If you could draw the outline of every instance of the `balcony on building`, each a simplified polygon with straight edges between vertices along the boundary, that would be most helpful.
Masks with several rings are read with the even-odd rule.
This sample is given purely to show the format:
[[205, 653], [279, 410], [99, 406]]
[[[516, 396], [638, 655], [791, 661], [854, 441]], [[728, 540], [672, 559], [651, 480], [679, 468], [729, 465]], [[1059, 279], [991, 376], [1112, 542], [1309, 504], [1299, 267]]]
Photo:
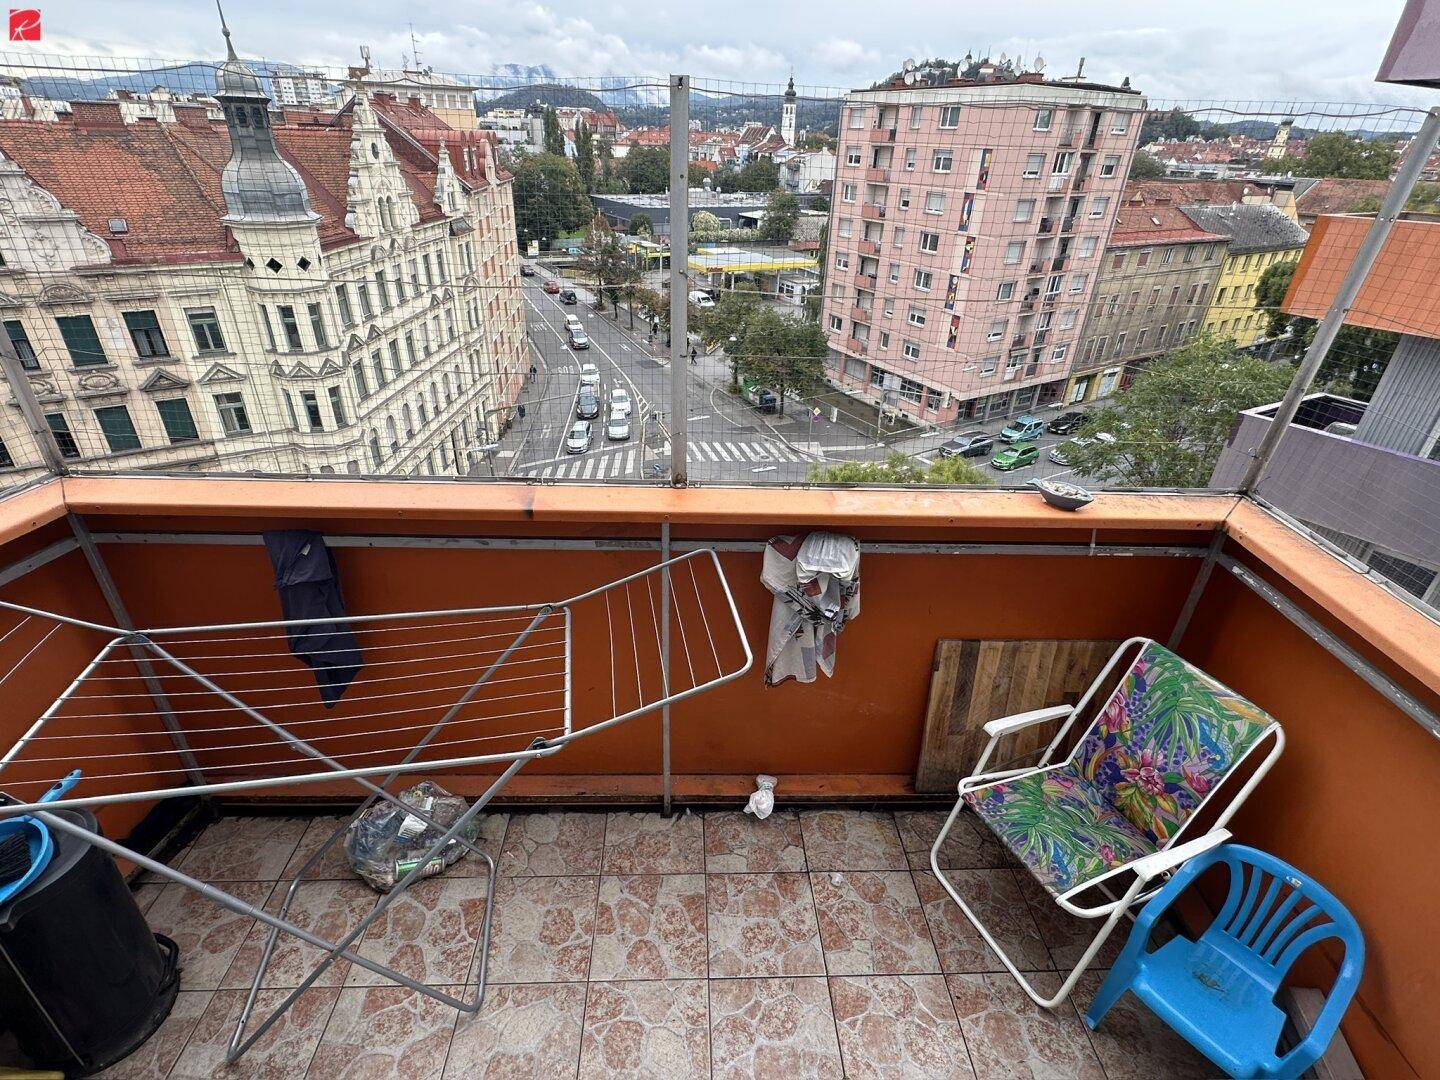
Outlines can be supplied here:
[[892, 143], [896, 140], [897, 131], [895, 127], [877, 127], [869, 128], [868, 141], [873, 144], [880, 143]]
[[851, 320], [860, 323], [869, 323], [873, 316], [871, 304], [862, 305], [858, 304], [851, 308], [850, 314]]
[[877, 277], [876, 273], [862, 270], [857, 270], [854, 275], [853, 281], [856, 286], [873, 291], [876, 289]]
[[857, 243], [857, 248], [860, 253], [867, 255], [877, 255], [880, 253], [881, 245], [879, 241], [865, 238], [861, 238]]
[[886, 216], [886, 207], [884, 203], [864, 202], [861, 208], [861, 216], [863, 220], [870, 221], [877, 221], [884, 220]]
[[[929, 879], [929, 846], [955, 796], [954, 778], [919, 778], [961, 739], [979, 745], [967, 712], [934, 712], [939, 644], [1018, 658], [988, 676], [983, 720], [1043, 704], [1057, 641], [1104, 654], [1130, 635], [1154, 637], [1274, 715], [1286, 729], [1287, 749], [1230, 826], [1236, 838], [1313, 872], [1352, 910], [1366, 932], [1367, 970], [1343, 1034], [1367, 1076], [1440, 1074], [1440, 1032], [1433, 1020], [1434, 927], [1423, 906], [1440, 885], [1432, 833], [1440, 812], [1440, 744], [1407, 710], [1440, 708], [1440, 626], [1252, 500], [1231, 494], [1101, 492], [1080, 515], [1052, 509], [1028, 490], [694, 487], [80, 475], [35, 485], [0, 501], [0, 597], [108, 624], [112, 616], [66, 518], [81, 515], [137, 625], [183, 626], [276, 619], [280, 613], [261, 531], [305, 527], [329, 539], [351, 612], [422, 611], [472, 604], [528, 603], [573, 594], [655, 563], [664, 526], [675, 551], [715, 546], [757, 663], [744, 677], [671, 707], [667, 743], [656, 715], [610, 730], [518, 772], [484, 819], [500, 865], [496, 932], [517, 951], [491, 951], [492, 987], [480, 1022], [441, 1017], [441, 1046], [484, 1043], [487, 1015], [527, 1024], [573, 998], [574, 1014], [536, 1046], [572, 1039], [580, 1061], [583, 1000], [634, 974], [617, 944], [639, 934], [644, 975], [663, 979], [693, 951], [700, 962], [685, 978], [720, 978], [725, 927], [705, 904], [736, 887], [719, 868], [801, 880], [795, 927], [808, 960], [784, 985], [829, 1017], [831, 995], [885, 979], [940, 995], [981, 995], [989, 1021], [1004, 1028], [1058, 1023], [1083, 1033], [1075, 1013], [1037, 1015]], [[259, 876], [251, 889], [261, 903], [313, 824], [355, 806], [359, 789], [339, 783], [241, 791], [160, 819], [144, 802], [105, 806], [99, 816], [108, 836], [156, 837], [160, 859]], [[759, 577], [765, 541], [819, 528], [860, 540], [865, 605], [839, 638], [834, 678], [767, 688], [761, 671], [773, 597]], [[954, 873], [987, 894], [1044, 970], [1074, 962], [1074, 927], [1036, 900], [1028, 877], [991, 857], [968, 818]], [[1213, 1075], [1215, 1070], [1136, 1007], [1066, 1045], [1066, 1074]], [[221, 986], [242, 942], [264, 940], [250, 920], [216, 929], [216, 909], [141, 884], [155, 930], [198, 944], [181, 986]], [[700, 920], [683, 919], [647, 952], [646, 908], [633, 931], [596, 917], [630, 880], [601, 873], [653, 864], [656, 875], [633, 884], [694, 895]], [[39, 652], [0, 717], [8, 745], [77, 673], [78, 648]], [[458, 917], [440, 939], [422, 916], [388, 923], [360, 951], [410, 949], [417, 963], [473, 945], [476, 928]], [[550, 938], [503, 925], [534, 926], [563, 923], [566, 960], [533, 985], [507, 985], [492, 965], [527, 962], [519, 949], [551, 950]], [[1001, 1071], [1049, 1069], [1041, 1052], [968, 1026], [956, 1031], [954, 1073], [969, 1073], [962, 1038], [995, 1053]], [[593, 687], [606, 664], [604, 618], [576, 624], [577, 686]], [[325, 1005], [291, 1013], [285, 1038], [320, 1043], [334, 1000], [368, 992], [334, 986], [317, 992]], [[408, 713], [369, 721], [342, 748], [347, 755], [386, 747], [416, 720]], [[921, 974], [851, 977], [822, 964], [898, 954]], [[255, 755], [218, 742], [201, 756], [227, 779], [256, 778]], [[884, 895], [905, 894], [904, 917], [855, 920], [848, 914], [883, 876]], [[739, 814], [759, 772], [776, 776], [777, 813], [761, 824]], [[422, 775], [471, 799], [495, 776], [475, 766]], [[451, 872], [427, 884], [443, 912], [476, 892], [476, 879]], [[1339, 952], [1321, 944], [1295, 974], [1299, 986], [1327, 986]], [[387, 1038], [381, 1030], [350, 1022], [340, 1047], [357, 1057]], [[576, 721], [609, 714], [609, 693], [578, 693]], [[386, 1007], [440, 1008], [386, 984]], [[724, 1009], [700, 996], [700, 1044]], [[1171, 929], [1193, 934], [1209, 917], [1202, 902]], [[306, 883], [313, 900], [358, 883], [339, 880]], [[735, 1001], [738, 987], [717, 981], [711, 1001]], [[204, 1024], [223, 1046], [223, 1011]], [[659, 815], [666, 783], [679, 813]], [[1083, 1014], [1098, 974], [1074, 998]], [[193, 1026], [206, 1004], [176, 1015]], [[160, 1041], [179, 1054], [187, 1033]], [[958, 750], [950, 773], [974, 758]], [[1219, 560], [1200, 577], [1207, 550]]]
[[870, 183], [881, 184], [889, 184], [891, 177], [890, 168], [871, 167], [866, 169], [864, 176], [865, 180]]
[[1054, 229], [1055, 223], [1053, 218], [1046, 216], [1042, 216], [1039, 220], [1037, 227], [1037, 233], [1042, 235], [1051, 233]]

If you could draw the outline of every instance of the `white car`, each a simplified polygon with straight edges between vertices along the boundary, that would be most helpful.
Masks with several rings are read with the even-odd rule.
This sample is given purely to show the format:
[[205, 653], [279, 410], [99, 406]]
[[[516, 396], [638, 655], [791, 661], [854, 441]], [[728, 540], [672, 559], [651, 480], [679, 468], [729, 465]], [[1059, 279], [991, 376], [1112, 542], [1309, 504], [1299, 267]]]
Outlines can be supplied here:
[[1115, 443], [1114, 436], [1104, 432], [1100, 432], [1092, 437], [1076, 437], [1056, 445], [1048, 453], [1049, 460], [1057, 464], [1066, 465], [1070, 464], [1067, 453], [1067, 448], [1083, 448], [1096, 442], [1105, 443]]
[[566, 313], [566, 324], [568, 330], [572, 330], [583, 329], [582, 323], [578, 317], [572, 313]]
[[715, 306], [715, 303], [709, 294], [703, 291], [696, 290], [689, 293], [688, 298], [689, 302], [700, 308], [710, 308]]
[[566, 452], [572, 454], [582, 454], [590, 448], [592, 435], [590, 422], [580, 421], [572, 426], [567, 435], [565, 442]]
[[617, 415], [626, 418], [630, 417], [632, 409], [632, 403], [628, 390], [622, 387], [615, 387], [610, 394], [610, 410], [612, 418]]
[[606, 436], [609, 441], [620, 441], [629, 440], [631, 433], [631, 426], [628, 414], [621, 414], [612, 410], [606, 429]]
[[580, 384], [582, 387], [589, 386], [598, 386], [600, 379], [598, 367], [592, 363], [586, 363], [581, 365], [580, 374]]

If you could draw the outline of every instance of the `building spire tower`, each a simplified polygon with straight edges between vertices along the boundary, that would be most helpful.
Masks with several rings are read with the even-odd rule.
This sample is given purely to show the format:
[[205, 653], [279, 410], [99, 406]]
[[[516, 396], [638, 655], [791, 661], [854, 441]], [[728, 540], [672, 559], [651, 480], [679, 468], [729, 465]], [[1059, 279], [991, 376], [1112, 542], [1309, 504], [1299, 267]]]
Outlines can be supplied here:
[[795, 146], [796, 129], [797, 96], [792, 72], [783, 97], [781, 127], [780, 133], [785, 145], [791, 147]]

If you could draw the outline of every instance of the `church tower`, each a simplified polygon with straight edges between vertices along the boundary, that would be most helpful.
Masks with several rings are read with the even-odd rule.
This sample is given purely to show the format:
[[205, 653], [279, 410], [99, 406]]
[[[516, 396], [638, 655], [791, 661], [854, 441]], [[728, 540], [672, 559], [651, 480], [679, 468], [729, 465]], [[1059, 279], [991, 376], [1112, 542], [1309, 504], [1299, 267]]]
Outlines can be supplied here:
[[797, 97], [794, 83], [793, 74], [789, 80], [783, 99], [780, 134], [786, 146], [793, 147], [795, 143], [796, 133], [796, 123]]

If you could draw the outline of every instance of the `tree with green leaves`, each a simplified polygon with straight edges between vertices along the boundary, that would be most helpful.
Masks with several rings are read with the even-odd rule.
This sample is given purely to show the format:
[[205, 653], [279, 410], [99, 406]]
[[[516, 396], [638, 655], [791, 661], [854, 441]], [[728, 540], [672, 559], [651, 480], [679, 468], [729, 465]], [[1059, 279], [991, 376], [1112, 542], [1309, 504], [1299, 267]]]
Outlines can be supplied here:
[[594, 138], [590, 129], [583, 120], [577, 122], [575, 133], [575, 163], [586, 192], [593, 192], [596, 178], [596, 164]]
[[767, 192], [775, 190], [779, 185], [779, 168], [774, 161], [768, 158], [755, 158], [745, 163], [738, 173], [738, 190], [745, 192]]
[[[1138, 369], [1130, 386], [1118, 392], [1110, 403], [1090, 410], [1078, 436], [1089, 442], [1069, 445], [1066, 458], [1079, 475], [1126, 486], [1171, 488], [1206, 487], [1239, 412], [1281, 399], [1294, 373], [1290, 366], [1277, 366], [1233, 349], [1233, 343], [1206, 335]], [[1101, 432], [1113, 438], [1095, 438]]]
[[800, 141], [800, 148], [813, 151], [829, 149], [835, 149], [836, 141], [834, 137], [823, 131], [807, 131]]
[[583, 227], [594, 215], [593, 207], [585, 193], [578, 171], [567, 158], [549, 154], [525, 154], [518, 159], [512, 183], [517, 239], [522, 249], [532, 240], [553, 239], [559, 235]]
[[[1316, 375], [1315, 386], [1346, 396], [1369, 400], [1399, 340], [1396, 333], [1347, 324], [1341, 327]], [[1266, 320], [1265, 333], [1274, 338], [1289, 330], [1296, 350], [1308, 349], [1318, 324], [1313, 318], [1290, 315], [1281, 309], [1299, 262], [1295, 259], [1267, 266], [1256, 286], [1255, 305]]]
[[989, 486], [992, 480], [978, 466], [959, 457], [940, 458], [927, 468], [915, 459], [893, 451], [882, 461], [852, 461], [823, 465], [811, 464], [806, 478], [810, 483], [831, 484], [900, 484], [942, 486]]
[[659, 194], [669, 190], [669, 153], [659, 147], [632, 147], [629, 152], [620, 162], [616, 170], [616, 175], [625, 182], [629, 194]]
[[818, 212], [824, 212], [830, 210], [830, 200], [822, 194], [814, 196], [810, 202], [808, 209]]
[[578, 271], [595, 284], [596, 310], [603, 314], [607, 300], [612, 307], [612, 318], [618, 319], [619, 301], [623, 290], [637, 282], [641, 277], [633, 264], [624, 244], [602, 216], [595, 215], [578, 261]]
[[696, 330], [707, 349], [724, 348], [731, 365], [731, 392], [739, 391], [742, 379], [754, 378], [777, 394], [782, 416], [789, 398], [810, 393], [824, 385], [824, 360], [828, 351], [825, 334], [817, 323], [786, 314], [762, 302], [759, 293], [749, 288], [737, 288], [725, 293], [714, 307], [697, 312]]
[[1133, 157], [1128, 175], [1130, 179], [1156, 179], [1165, 177], [1165, 167], [1158, 159], [1151, 155], [1142, 151], [1137, 151]]
[[817, 280], [814, 286], [804, 298], [804, 310], [807, 318], [818, 324], [821, 320], [827, 275], [828, 261], [828, 231], [829, 225], [828, 221], [822, 225], [819, 237], [819, 246], [816, 254], [817, 266]]
[[687, 173], [687, 181], [690, 188], [701, 188], [711, 176], [711, 172], [698, 162], [691, 161], [688, 166]]
[[1370, 179], [1388, 179], [1397, 159], [1395, 144], [1375, 139], [1363, 139], [1345, 132], [1337, 131], [1314, 135], [1305, 142], [1305, 154], [1297, 158], [1288, 155], [1266, 161], [1261, 167], [1263, 172], [1301, 176]]
[[786, 244], [793, 238], [800, 214], [800, 204], [795, 194], [781, 190], [775, 190], [770, 196], [767, 202], [761, 226], [761, 234], [765, 239]]
[[712, 232], [719, 231], [722, 227], [720, 219], [711, 212], [702, 210], [693, 215], [691, 221], [691, 229], [696, 232]]
[[629, 230], [634, 236], [652, 236], [654, 229], [652, 217], [644, 212], [638, 212], [630, 218]]
[[546, 106], [542, 114], [543, 136], [543, 145], [545, 153], [562, 157], [566, 157], [565, 140], [556, 109], [552, 106]]
[[[613, 144], [608, 136], [603, 135], [596, 141], [597, 179], [597, 185], [607, 185], [612, 181], [614, 168]], [[598, 190], [607, 190], [604, 186]]]

